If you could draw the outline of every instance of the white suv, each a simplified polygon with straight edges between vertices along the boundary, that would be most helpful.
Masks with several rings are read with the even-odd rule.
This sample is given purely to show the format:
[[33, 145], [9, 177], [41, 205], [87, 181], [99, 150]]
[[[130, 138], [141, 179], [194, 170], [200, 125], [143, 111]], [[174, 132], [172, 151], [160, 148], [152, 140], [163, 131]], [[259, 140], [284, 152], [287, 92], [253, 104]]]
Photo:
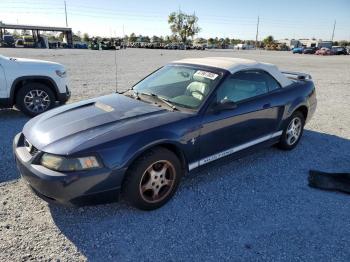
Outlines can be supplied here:
[[70, 97], [70, 92], [68, 88], [68, 84], [67, 75], [64, 66], [60, 64], [52, 62], [39, 60], [18, 58], [11, 58], [0, 55], [0, 107], [5, 108], [9, 108], [15, 106], [25, 114], [31, 116], [35, 116], [48, 110], [55, 106], [57, 102], [60, 104], [64, 104]]

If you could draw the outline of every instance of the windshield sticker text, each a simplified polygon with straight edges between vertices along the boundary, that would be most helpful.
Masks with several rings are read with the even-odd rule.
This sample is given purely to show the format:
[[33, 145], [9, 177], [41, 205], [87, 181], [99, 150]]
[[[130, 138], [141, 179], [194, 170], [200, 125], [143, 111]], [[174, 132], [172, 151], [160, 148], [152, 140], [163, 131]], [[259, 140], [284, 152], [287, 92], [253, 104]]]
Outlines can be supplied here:
[[206, 78], [213, 80], [215, 80], [218, 76], [219, 75], [211, 72], [198, 70], [194, 75], [194, 76], [198, 76]]

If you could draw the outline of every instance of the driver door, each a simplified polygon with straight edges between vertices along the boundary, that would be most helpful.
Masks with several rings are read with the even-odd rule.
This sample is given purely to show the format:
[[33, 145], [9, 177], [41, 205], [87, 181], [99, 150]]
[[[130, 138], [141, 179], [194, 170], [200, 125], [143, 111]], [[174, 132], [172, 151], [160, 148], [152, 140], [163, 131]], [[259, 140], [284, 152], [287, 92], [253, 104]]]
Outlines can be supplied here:
[[[266, 73], [259, 71], [241, 71], [226, 79], [218, 88], [215, 95], [214, 100], [204, 116], [203, 115], [200, 139], [200, 165], [207, 163], [240, 150], [261, 142], [275, 132], [278, 125], [280, 112], [281, 108], [273, 106], [269, 92], [281, 88], [276, 80], [271, 81], [266, 76], [273, 78]], [[235, 102], [235, 108], [219, 111], [215, 111], [215, 105], [226, 100]]]

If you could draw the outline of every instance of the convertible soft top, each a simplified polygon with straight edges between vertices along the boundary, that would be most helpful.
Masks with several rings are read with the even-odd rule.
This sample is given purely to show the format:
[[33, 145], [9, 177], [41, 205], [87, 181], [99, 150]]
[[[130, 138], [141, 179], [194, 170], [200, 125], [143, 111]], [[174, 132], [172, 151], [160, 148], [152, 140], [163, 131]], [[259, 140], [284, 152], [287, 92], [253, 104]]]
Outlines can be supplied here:
[[171, 63], [180, 63], [201, 65], [214, 67], [224, 69], [230, 71], [232, 74], [238, 71], [248, 69], [260, 69], [265, 71], [272, 75], [281, 85], [283, 88], [291, 84], [292, 84], [292, 80], [288, 79], [275, 65], [267, 63], [259, 62], [253, 60], [237, 58], [227, 57], [208, 57], [204, 58], [191, 58], [178, 60]]

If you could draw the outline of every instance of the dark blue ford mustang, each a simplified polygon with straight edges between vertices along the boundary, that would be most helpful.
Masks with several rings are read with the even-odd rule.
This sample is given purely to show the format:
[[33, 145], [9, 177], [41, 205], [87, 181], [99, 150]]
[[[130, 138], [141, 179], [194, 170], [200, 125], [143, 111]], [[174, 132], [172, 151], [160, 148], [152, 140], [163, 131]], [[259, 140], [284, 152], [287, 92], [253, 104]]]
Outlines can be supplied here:
[[113, 94], [60, 107], [38, 116], [29, 121], [24, 128], [14, 139], [13, 147], [18, 168], [23, 178], [38, 195], [49, 201], [72, 204], [97, 203], [108, 200], [117, 200], [120, 195], [131, 204], [142, 209], [155, 209], [167, 202], [175, 192], [182, 176], [196, 168], [210, 162], [229, 155], [239, 157], [255, 149], [276, 144], [281, 148], [287, 150], [293, 149], [298, 143], [302, 135], [304, 126], [314, 113], [316, 106], [315, 88], [310, 76], [305, 74], [280, 72], [274, 65], [249, 60], [230, 58], [204, 58], [180, 60], [164, 66], [138, 83], [131, 89], [121, 94]]

